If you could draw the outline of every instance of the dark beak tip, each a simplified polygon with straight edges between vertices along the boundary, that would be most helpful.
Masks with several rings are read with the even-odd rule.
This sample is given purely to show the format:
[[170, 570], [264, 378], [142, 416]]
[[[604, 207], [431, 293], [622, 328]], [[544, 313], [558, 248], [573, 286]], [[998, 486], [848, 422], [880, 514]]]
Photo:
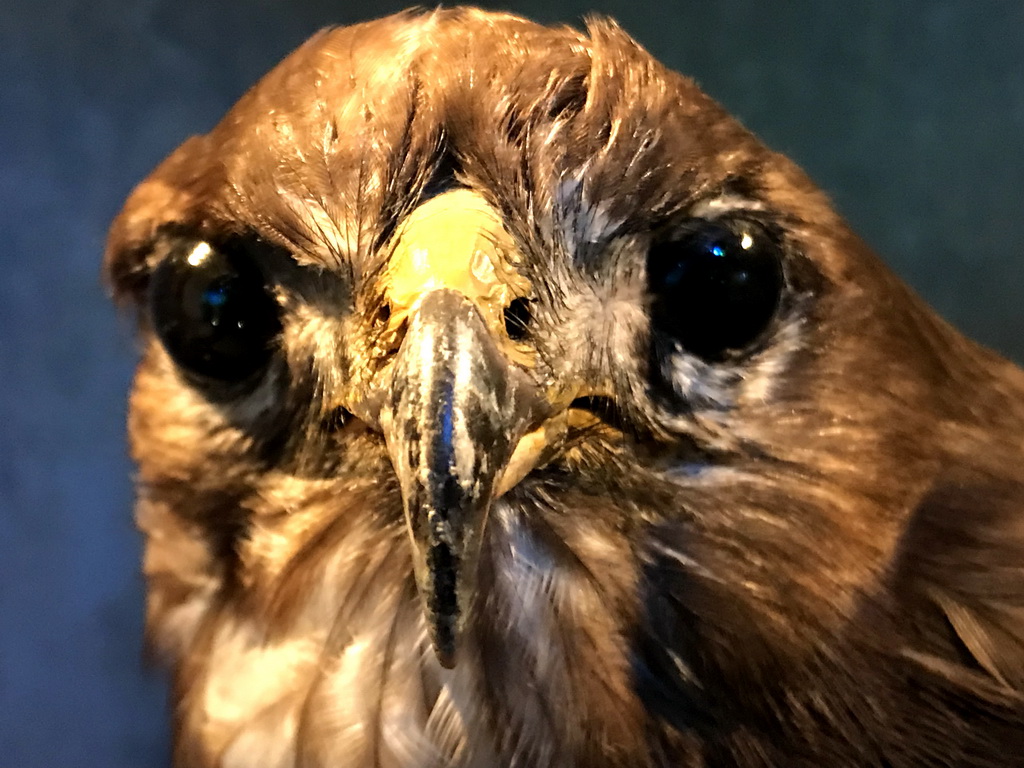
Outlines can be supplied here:
[[454, 626], [446, 622], [438, 622], [435, 618], [430, 628], [432, 646], [436, 657], [440, 665], [446, 669], [452, 669], [456, 666], [458, 642], [457, 632]]
[[434, 647], [436, 657], [440, 665], [444, 668], [449, 670], [454, 669], [456, 662], [455, 653], [454, 649], [446, 650], [436, 645]]

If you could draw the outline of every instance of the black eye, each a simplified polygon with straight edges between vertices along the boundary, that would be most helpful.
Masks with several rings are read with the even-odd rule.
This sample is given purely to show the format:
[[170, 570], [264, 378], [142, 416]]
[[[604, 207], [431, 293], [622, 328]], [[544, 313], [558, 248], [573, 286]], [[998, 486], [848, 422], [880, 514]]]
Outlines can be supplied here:
[[770, 325], [779, 304], [784, 284], [781, 262], [781, 249], [777, 240], [761, 224], [739, 219], [697, 220], [691, 229], [675, 240], [653, 245], [648, 256], [648, 284], [652, 300], [652, 321], [655, 331], [671, 336], [687, 351], [708, 361], [719, 361], [750, 346]]
[[183, 240], [159, 263], [152, 275], [149, 291], [149, 303], [154, 329], [173, 359], [186, 371], [205, 377], [226, 382], [240, 382], [260, 370], [270, 359], [272, 342], [281, 329], [278, 306], [266, 286], [260, 270], [241, 248], [217, 248], [204, 241]]

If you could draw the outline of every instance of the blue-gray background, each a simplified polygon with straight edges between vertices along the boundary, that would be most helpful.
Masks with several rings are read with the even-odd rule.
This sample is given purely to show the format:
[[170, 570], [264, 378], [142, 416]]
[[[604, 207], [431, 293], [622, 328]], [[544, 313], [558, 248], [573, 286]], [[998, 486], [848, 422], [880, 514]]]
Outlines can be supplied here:
[[[123, 443], [124, 400], [135, 354], [130, 324], [108, 305], [97, 274], [106, 228], [131, 186], [187, 135], [207, 130], [243, 90], [315, 29], [397, 11], [399, 3], [243, 0], [48, 0], [3, 0], [0, 4], [0, 748], [0, 767], [159, 766], [166, 764], [167, 726], [163, 680], [142, 668], [140, 653], [142, 593], [138, 569], [140, 543], [130, 521], [131, 470]], [[1024, 314], [1018, 298], [1024, 285], [1022, 201], [1024, 185], [1024, 3], [956, 0], [845, 4], [810, 1], [698, 0], [664, 3], [519, 0], [504, 6], [543, 21], [574, 21], [591, 9], [611, 14], [660, 58], [691, 75], [773, 146], [794, 156], [818, 180], [865, 238], [942, 313], [965, 331], [1020, 361], [1024, 359]]]

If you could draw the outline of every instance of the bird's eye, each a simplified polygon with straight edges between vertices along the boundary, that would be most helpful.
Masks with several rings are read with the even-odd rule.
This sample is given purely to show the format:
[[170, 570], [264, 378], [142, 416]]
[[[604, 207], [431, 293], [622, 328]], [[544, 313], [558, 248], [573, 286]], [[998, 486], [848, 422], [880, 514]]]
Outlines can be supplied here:
[[709, 362], [721, 361], [733, 353], [746, 349], [762, 335], [771, 323], [779, 305], [784, 283], [781, 261], [781, 248], [776, 238], [759, 223], [741, 219], [697, 220], [685, 233], [673, 240], [655, 244], [649, 252], [647, 266], [648, 286], [652, 301], [652, 322], [655, 332], [670, 336], [687, 351]]
[[270, 358], [272, 342], [281, 329], [279, 309], [258, 267], [241, 248], [217, 248], [204, 241], [181, 240], [158, 265], [152, 275], [149, 291], [149, 304], [154, 330], [175, 362], [186, 371], [207, 378], [225, 382], [241, 382], [263, 368]]

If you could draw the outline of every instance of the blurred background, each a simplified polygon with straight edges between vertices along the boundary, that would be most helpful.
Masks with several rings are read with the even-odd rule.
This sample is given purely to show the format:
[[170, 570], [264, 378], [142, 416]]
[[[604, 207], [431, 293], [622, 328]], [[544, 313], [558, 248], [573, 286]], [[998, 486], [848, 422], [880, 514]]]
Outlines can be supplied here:
[[[379, 16], [401, 8], [401, 3], [307, 0], [1, 0], [0, 5], [0, 688], [0, 766], [16, 768], [163, 766], [168, 752], [164, 679], [141, 663], [142, 587], [139, 572], [140, 541], [131, 523], [131, 469], [123, 441], [124, 402], [136, 353], [130, 323], [109, 305], [98, 275], [106, 228], [132, 186], [185, 137], [208, 130], [245, 89], [317, 28]], [[690, 75], [772, 146], [793, 156], [829, 193], [856, 229], [947, 318], [970, 335], [1024, 362], [1024, 220], [1024, 2], [931, 0], [845, 4], [803, 0], [675, 0], [658, 5], [628, 0], [511, 0], [501, 6], [544, 22], [576, 22], [591, 10], [612, 15], [661, 60]]]

